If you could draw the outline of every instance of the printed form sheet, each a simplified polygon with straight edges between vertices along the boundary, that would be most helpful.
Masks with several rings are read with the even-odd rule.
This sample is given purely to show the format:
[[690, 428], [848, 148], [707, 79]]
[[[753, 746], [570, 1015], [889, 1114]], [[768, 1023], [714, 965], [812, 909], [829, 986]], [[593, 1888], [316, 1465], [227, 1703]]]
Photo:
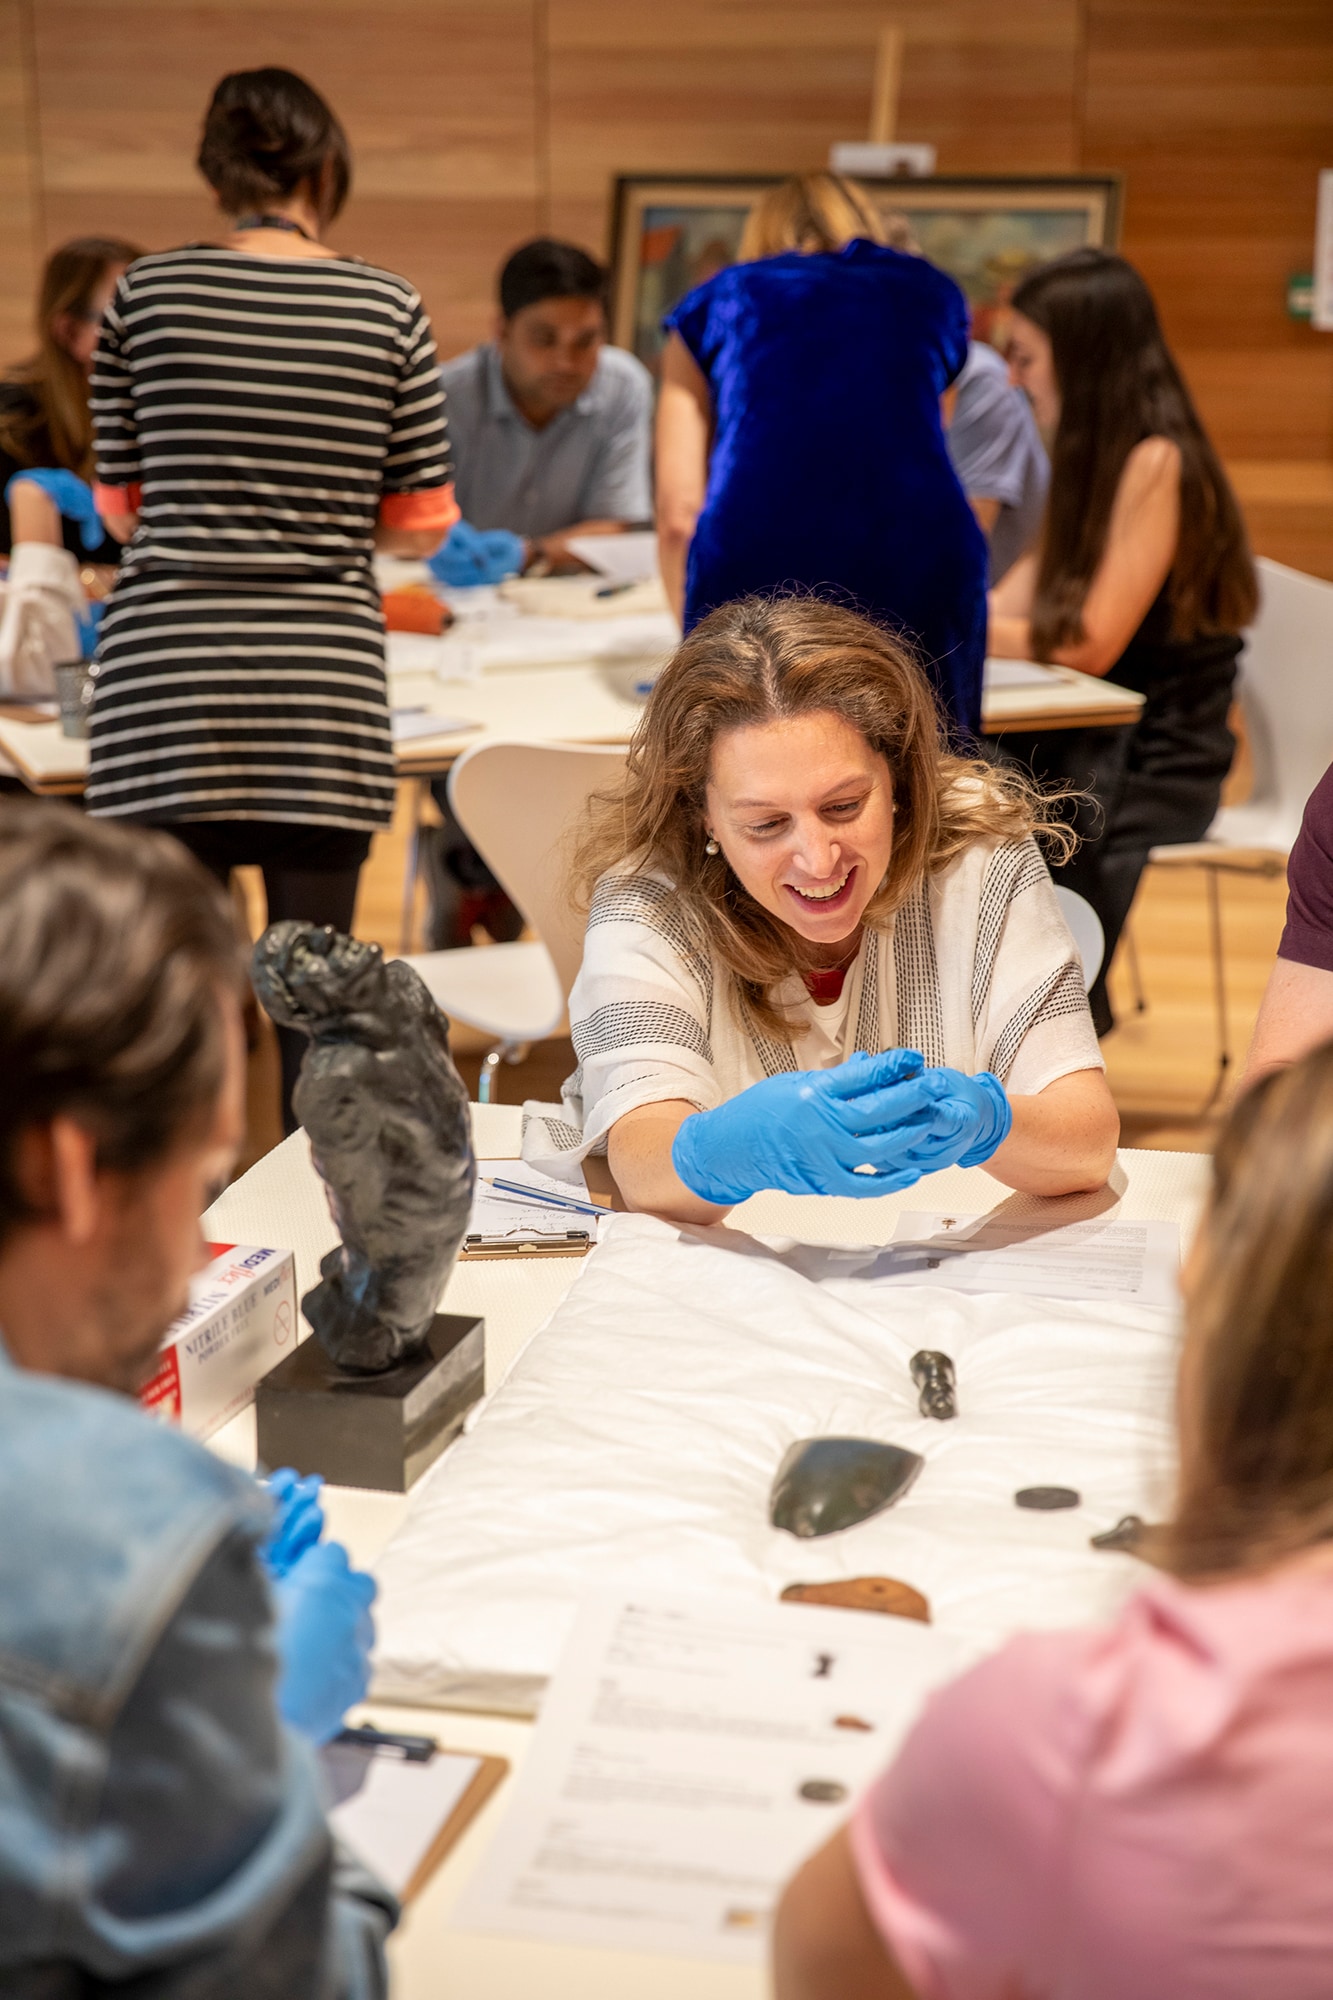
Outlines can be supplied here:
[[954, 1642], [926, 1626], [897, 1618], [804, 1605], [693, 1598], [585, 1603], [549, 1691], [506, 1818], [453, 1914], [457, 1927], [588, 1945], [755, 1963], [762, 1958], [777, 1897], [790, 1874], [847, 1816], [858, 1794], [889, 1760], [931, 1688], [958, 1672], [963, 1657]]
[[1178, 1304], [1179, 1228], [1174, 1222], [1090, 1219], [1049, 1227], [1030, 1214], [1006, 1213], [1003, 1208], [986, 1215], [912, 1211], [898, 1215], [892, 1243], [874, 1259], [875, 1279], [906, 1285], [932, 1284], [954, 1290], [1087, 1300], [1103, 1298], [1169, 1308]]

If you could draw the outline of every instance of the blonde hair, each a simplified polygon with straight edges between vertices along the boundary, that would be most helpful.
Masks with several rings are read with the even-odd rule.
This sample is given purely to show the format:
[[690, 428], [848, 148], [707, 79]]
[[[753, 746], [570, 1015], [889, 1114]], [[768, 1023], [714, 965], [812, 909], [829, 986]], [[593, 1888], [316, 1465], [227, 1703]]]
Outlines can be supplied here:
[[1187, 1340], [1182, 1361], [1180, 1486], [1173, 1521], [1152, 1536], [1145, 1552], [1177, 1575], [1191, 1577], [1260, 1570], [1333, 1535], [1333, 1048], [1330, 1043], [1291, 1067], [1274, 1072], [1238, 1101], [1217, 1144], [1212, 1200], [1201, 1227], [1200, 1270], [1186, 1303]]
[[903, 642], [862, 616], [812, 597], [747, 598], [714, 610], [683, 641], [659, 677], [634, 737], [620, 786], [592, 798], [572, 863], [577, 899], [586, 910], [597, 882], [612, 870], [661, 871], [675, 886], [675, 911], [694, 938], [729, 970], [740, 1010], [767, 1032], [787, 1038], [794, 1028], [771, 998], [775, 985], [814, 962], [801, 936], [753, 900], [731, 873], [724, 856], [705, 849], [705, 798], [714, 741], [725, 731], [811, 713], [833, 713], [857, 731], [890, 767], [896, 811], [890, 866], [864, 914], [867, 924], [883, 926], [923, 880], [977, 840], [1021, 840], [1040, 828], [1062, 854], [1074, 839], [1064, 826], [1046, 824], [1047, 805], [1017, 773], [948, 752], [928, 679]]
[[745, 224], [738, 253], [741, 262], [752, 261], [789, 251], [808, 253], [838, 251], [855, 238], [866, 238], [878, 244], [885, 241], [884, 224], [870, 194], [856, 182], [825, 171], [794, 176], [767, 191], [751, 210]]

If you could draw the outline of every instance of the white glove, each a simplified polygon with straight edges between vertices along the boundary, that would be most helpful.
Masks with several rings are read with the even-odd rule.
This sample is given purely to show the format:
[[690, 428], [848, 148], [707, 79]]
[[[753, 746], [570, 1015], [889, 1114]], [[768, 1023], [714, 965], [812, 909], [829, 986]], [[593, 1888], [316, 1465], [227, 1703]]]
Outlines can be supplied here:
[[16, 544], [12, 550], [0, 621], [0, 695], [46, 698], [56, 695], [54, 666], [82, 657], [78, 618], [87, 609], [75, 556], [63, 547], [31, 542]]

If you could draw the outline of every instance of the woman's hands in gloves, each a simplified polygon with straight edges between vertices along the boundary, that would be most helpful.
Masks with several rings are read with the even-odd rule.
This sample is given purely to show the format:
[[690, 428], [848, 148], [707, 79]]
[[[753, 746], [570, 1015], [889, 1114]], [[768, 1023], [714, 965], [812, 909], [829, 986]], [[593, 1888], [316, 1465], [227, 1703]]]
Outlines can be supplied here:
[[375, 1640], [370, 1608], [377, 1591], [373, 1578], [352, 1568], [341, 1544], [322, 1542], [307, 1548], [273, 1586], [277, 1610], [276, 1648], [280, 1659], [276, 1703], [285, 1721], [317, 1744], [336, 1736], [347, 1710], [364, 1696], [369, 1684], [369, 1657]]
[[763, 1189], [869, 1198], [911, 1187], [923, 1174], [951, 1164], [975, 1165], [989, 1159], [1007, 1135], [1013, 1117], [1002, 1086], [989, 1072], [973, 1078], [948, 1068], [926, 1068], [920, 1052], [898, 1048], [875, 1056], [859, 1055], [828, 1070], [789, 1073], [757, 1083], [720, 1106], [684, 1119], [672, 1145], [672, 1163], [681, 1181], [703, 1200], [730, 1206]]

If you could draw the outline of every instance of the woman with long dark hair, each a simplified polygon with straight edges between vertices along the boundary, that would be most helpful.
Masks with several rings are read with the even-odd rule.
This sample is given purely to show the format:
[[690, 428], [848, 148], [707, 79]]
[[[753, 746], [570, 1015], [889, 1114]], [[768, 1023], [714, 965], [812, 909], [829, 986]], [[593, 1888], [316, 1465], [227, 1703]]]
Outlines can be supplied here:
[[1057, 662], [1144, 693], [1146, 704], [1134, 728], [1006, 736], [1004, 751], [1026, 763], [1041, 782], [1089, 792], [1093, 803], [1080, 813], [1081, 848], [1057, 875], [1094, 904], [1106, 934], [1105, 968], [1090, 997], [1099, 1032], [1113, 1025], [1104, 978], [1152, 845], [1202, 838], [1215, 813], [1235, 746], [1227, 722], [1243, 629], [1257, 610], [1256, 578], [1238, 505], [1162, 333], [1151, 294], [1132, 265], [1104, 251], [1086, 247], [1038, 269], [1016, 290], [1010, 363], [1051, 443], [1051, 484], [1041, 542], [991, 593], [990, 653]]
[[[373, 552], [429, 554], [456, 518], [443, 399], [430, 324], [414, 287], [403, 278], [332, 250], [321, 240], [348, 195], [351, 169], [346, 136], [331, 109], [306, 81], [284, 69], [262, 69], [224, 77], [208, 109], [198, 163], [226, 219], [221, 241], [145, 257], [122, 279], [108, 313], [93, 379], [101, 508], [111, 530], [129, 543], [101, 632], [90, 728], [89, 810], [167, 827], [224, 881], [235, 865], [263, 868], [270, 921], [289, 917], [351, 930], [359, 874], [375, 829], [390, 824], [395, 793], [381, 605], [371, 566]], [[280, 1029], [286, 1118], [305, 1038]]]
[[993, 2000], [1019, 1995], [1068, 2000], [1326, 2000], [1333, 1960], [1333, 1813], [1333, 1320], [1333, 1049], [1325, 1047], [1240, 1099], [1216, 1151], [1213, 1196], [1184, 1272], [1185, 1329], [1176, 1396], [1179, 1466], [1175, 1504], [1165, 1527], [1144, 1530], [1133, 1551], [1153, 1564], [1109, 1626], [1021, 1635], [933, 1697], [894, 1762], [788, 1889], [776, 1923], [776, 2000]]

